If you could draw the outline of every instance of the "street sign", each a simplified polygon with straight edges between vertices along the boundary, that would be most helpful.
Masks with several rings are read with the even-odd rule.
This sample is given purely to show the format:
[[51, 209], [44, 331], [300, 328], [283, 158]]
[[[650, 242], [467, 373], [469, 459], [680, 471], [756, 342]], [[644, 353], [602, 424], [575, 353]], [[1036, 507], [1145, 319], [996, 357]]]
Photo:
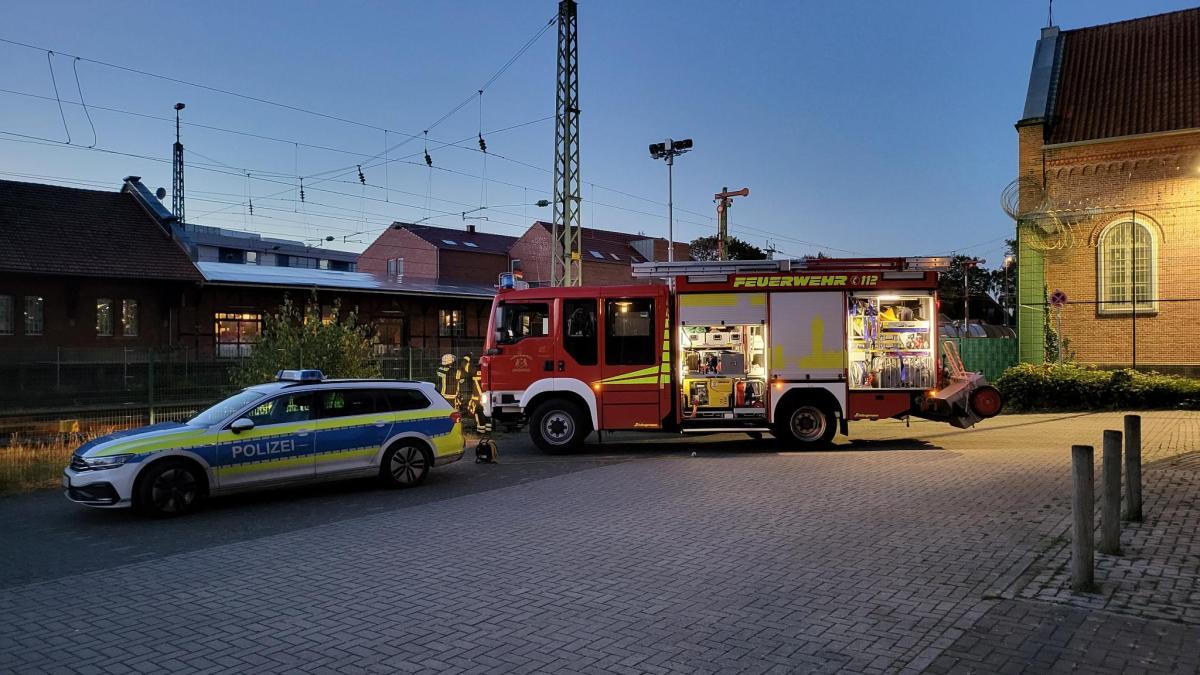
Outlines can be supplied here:
[[1049, 302], [1051, 306], [1060, 309], [1066, 305], [1068, 301], [1068, 296], [1064, 291], [1056, 289], [1049, 297]]

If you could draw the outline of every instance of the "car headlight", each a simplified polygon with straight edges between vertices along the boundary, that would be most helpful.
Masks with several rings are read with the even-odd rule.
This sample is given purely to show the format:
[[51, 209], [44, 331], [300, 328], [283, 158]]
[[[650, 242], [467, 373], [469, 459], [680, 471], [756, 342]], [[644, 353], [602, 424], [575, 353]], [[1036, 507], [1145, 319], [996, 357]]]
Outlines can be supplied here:
[[86, 458], [82, 459], [88, 470], [101, 470], [114, 468], [123, 465], [135, 455], [132, 454], [115, 455]]

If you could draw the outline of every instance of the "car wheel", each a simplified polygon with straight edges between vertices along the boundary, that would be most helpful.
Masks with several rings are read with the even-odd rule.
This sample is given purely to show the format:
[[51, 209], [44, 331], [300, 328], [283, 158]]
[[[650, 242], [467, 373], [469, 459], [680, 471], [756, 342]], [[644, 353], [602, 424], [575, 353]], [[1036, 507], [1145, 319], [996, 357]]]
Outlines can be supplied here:
[[412, 443], [399, 443], [394, 445], [385, 453], [380, 471], [381, 476], [386, 484], [392, 487], [413, 487], [423, 482], [428, 474], [431, 462], [428, 454], [424, 449]]
[[806, 449], [827, 446], [831, 441], [836, 431], [836, 421], [832, 411], [816, 403], [805, 401], [792, 407], [777, 423], [776, 436], [782, 440], [795, 443]]
[[590, 421], [575, 403], [565, 400], [550, 400], [538, 406], [531, 417], [530, 434], [533, 441], [542, 451], [554, 453], [571, 451], [580, 447], [591, 432]]
[[182, 515], [194, 510], [204, 495], [204, 482], [196, 467], [188, 462], [166, 460], [151, 465], [139, 481], [135, 499], [135, 506], [143, 513], [158, 517], [170, 517]]

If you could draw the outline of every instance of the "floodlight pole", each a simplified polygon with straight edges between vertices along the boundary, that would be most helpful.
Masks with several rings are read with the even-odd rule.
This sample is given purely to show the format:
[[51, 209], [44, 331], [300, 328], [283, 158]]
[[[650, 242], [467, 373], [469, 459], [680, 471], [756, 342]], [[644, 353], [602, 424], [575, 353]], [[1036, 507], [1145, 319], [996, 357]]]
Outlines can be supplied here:
[[666, 161], [668, 168], [668, 241], [667, 259], [669, 263], [674, 261], [673, 253], [674, 244], [673, 237], [673, 163], [674, 153], [671, 153], [666, 156]]
[[667, 262], [674, 262], [673, 214], [673, 161], [675, 156], [686, 152], [692, 149], [693, 143], [691, 139], [686, 139], [678, 141], [668, 138], [662, 143], [649, 145], [650, 156], [654, 159], [664, 159], [668, 167], [668, 243]]

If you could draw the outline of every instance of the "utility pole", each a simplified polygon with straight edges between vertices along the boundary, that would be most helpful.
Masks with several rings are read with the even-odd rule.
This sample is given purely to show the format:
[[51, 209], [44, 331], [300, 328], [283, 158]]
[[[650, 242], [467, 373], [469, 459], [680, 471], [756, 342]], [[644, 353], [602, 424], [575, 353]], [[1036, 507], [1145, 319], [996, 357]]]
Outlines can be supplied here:
[[727, 187], [723, 187], [721, 192], [714, 195], [714, 199], [717, 203], [718, 225], [718, 260], [725, 261], [728, 257], [728, 211], [732, 204], [732, 198], [750, 196], [749, 188], [744, 188], [731, 192]]
[[180, 135], [180, 111], [185, 108], [185, 103], [176, 103], [174, 107], [176, 114], [176, 140], [173, 147], [173, 194], [172, 209], [174, 214], [180, 223], [185, 222], [184, 185], [184, 163], [183, 148]]
[[579, 130], [577, 0], [561, 0], [559, 4], [556, 94], [555, 158], [552, 227], [551, 286], [578, 286], [582, 284]]

